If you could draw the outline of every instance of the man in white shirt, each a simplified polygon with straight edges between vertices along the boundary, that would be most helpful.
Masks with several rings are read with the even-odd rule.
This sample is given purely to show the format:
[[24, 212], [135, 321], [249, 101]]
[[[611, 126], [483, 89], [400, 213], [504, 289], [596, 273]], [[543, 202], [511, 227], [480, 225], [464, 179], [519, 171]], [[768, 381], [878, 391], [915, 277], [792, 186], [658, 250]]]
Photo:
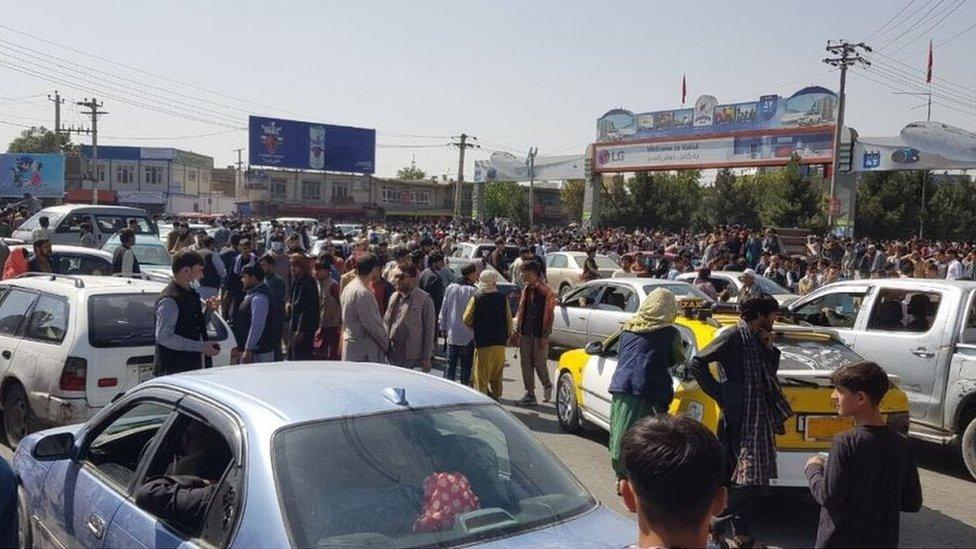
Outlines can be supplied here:
[[951, 250], [946, 254], [949, 261], [947, 269], [946, 278], [948, 280], [960, 280], [964, 278], [964, 269], [962, 264], [958, 259], [956, 250]]
[[47, 216], [43, 216], [38, 219], [39, 226], [32, 231], [32, 242], [36, 242], [42, 240], [50, 240], [51, 232], [49, 226], [49, 219]]

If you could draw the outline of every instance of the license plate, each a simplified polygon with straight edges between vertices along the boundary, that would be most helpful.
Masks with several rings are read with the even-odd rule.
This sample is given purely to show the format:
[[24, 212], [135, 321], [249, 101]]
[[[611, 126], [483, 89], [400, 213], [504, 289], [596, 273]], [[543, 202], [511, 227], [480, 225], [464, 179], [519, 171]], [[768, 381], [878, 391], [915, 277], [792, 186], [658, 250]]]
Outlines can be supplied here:
[[138, 366], [139, 381], [140, 383], [147, 380], [153, 378], [154, 364], [145, 364]]
[[836, 416], [810, 416], [806, 417], [805, 434], [806, 440], [827, 441], [833, 440], [834, 436], [847, 430], [854, 426], [853, 418]]

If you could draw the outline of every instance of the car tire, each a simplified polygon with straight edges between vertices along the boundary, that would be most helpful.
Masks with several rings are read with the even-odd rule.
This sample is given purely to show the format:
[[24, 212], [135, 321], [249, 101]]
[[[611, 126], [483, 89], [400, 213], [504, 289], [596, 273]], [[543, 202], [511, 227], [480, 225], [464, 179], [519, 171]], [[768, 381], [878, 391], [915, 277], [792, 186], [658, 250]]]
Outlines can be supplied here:
[[13, 383], [5, 392], [3, 396], [3, 422], [4, 432], [8, 445], [14, 450], [21, 440], [35, 430], [37, 422], [30, 407], [29, 401], [23, 386], [18, 383]]
[[582, 427], [581, 414], [579, 403], [576, 396], [576, 388], [571, 374], [567, 372], [563, 372], [558, 379], [556, 391], [556, 400], [555, 404], [558, 421], [562, 429], [566, 432], [572, 434], [576, 434], [580, 432]]
[[560, 286], [558, 294], [559, 299], [563, 299], [570, 289], [570, 288], [569, 284], [565, 283], [564, 283]]
[[18, 547], [24, 549], [33, 547], [32, 528], [29, 511], [28, 512], [26, 494], [22, 486], [18, 486], [17, 493], [17, 507], [18, 529]]
[[970, 418], [970, 420], [963, 433], [961, 444], [962, 455], [965, 464], [971, 476], [976, 480], [976, 417]]

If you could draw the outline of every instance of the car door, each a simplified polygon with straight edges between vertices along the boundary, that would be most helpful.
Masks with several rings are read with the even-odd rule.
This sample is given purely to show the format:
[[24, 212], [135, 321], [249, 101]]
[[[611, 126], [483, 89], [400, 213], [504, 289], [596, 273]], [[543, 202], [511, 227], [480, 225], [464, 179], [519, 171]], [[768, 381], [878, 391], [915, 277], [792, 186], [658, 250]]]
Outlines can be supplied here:
[[605, 428], [609, 429], [610, 413], [612, 398], [608, 389], [617, 365], [619, 337], [615, 337], [608, 342], [599, 355], [591, 355], [583, 371], [581, 383], [581, 389], [584, 393], [584, 409], [592, 415]]
[[565, 297], [560, 300], [554, 312], [553, 326], [551, 340], [556, 345], [572, 348], [585, 346], [588, 338], [587, 324], [590, 313], [606, 283], [595, 283], [585, 285], [570, 291]]
[[637, 310], [639, 306], [639, 297], [632, 287], [622, 284], [608, 283], [598, 302], [590, 313], [587, 325], [587, 341], [604, 340], [618, 331], [621, 327]]
[[[957, 302], [958, 296], [945, 289], [922, 285], [909, 290], [881, 285], [872, 301], [870, 315], [861, 315], [863, 329], [858, 333], [853, 348], [860, 355], [883, 366], [887, 372], [900, 376], [900, 387], [908, 394], [911, 419], [941, 424], [941, 418], [936, 417], [945, 391], [944, 383], [936, 383], [937, 379], [945, 380], [949, 349], [953, 333], [949, 323], [954, 312], [950, 304]], [[912, 301], [924, 298], [928, 299], [931, 316], [919, 323]]]
[[842, 341], [849, 347], [854, 348], [858, 333], [855, 327], [861, 310], [871, 289], [869, 286], [844, 286], [836, 289], [826, 289], [805, 298], [790, 306], [790, 312], [795, 320], [815, 326], [827, 327], [837, 332]]
[[79, 431], [77, 458], [55, 462], [45, 480], [37, 512], [38, 535], [51, 538], [58, 545], [65, 547], [101, 547], [106, 545], [107, 528], [121, 505], [130, 495], [133, 482], [151, 447], [159, 442], [157, 437], [172, 420], [177, 394], [170, 391], [146, 391], [120, 402], [110, 410], [93, 418], [91, 428]]
[[[194, 545], [222, 547], [227, 545], [243, 500], [242, 487], [243, 471], [242, 467], [243, 441], [239, 423], [223, 410], [192, 396], [188, 396], [180, 401], [172, 421], [165, 434], [148, 452], [133, 488], [134, 496], [122, 502], [109, 525], [106, 538], [106, 547], [174, 547], [188, 542]], [[136, 504], [147, 494], [139, 492], [139, 487], [149, 480], [162, 475], [176, 475], [199, 478], [208, 484], [196, 489], [197, 496], [210, 500], [209, 507], [200, 514], [204, 518], [200, 523], [188, 524], [174, 516], [177, 510], [167, 505], [163, 512], [173, 512], [162, 517]]]
[[568, 263], [568, 258], [565, 254], [559, 253], [549, 254], [547, 265], [546, 274], [548, 284], [553, 291], [557, 293], [557, 295], [564, 296], [571, 287], [571, 285], [566, 279]]
[[18, 349], [22, 342], [20, 335], [20, 330], [37, 296], [37, 293], [14, 287], [8, 286], [1, 291], [0, 298], [0, 377], [6, 377], [8, 373], [15, 364]]

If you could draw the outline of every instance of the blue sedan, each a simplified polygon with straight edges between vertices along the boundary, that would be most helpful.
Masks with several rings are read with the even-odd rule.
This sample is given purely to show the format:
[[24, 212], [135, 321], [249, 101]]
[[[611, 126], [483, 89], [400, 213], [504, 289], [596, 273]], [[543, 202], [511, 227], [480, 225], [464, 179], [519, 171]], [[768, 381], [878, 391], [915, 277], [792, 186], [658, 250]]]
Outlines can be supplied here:
[[84, 424], [37, 432], [22, 440], [12, 463], [22, 485], [19, 500], [23, 543], [67, 547], [174, 547], [181, 545], [252, 547], [401, 547], [482, 544], [499, 547], [622, 547], [634, 541], [635, 523], [600, 505], [558, 460], [513, 416], [482, 394], [435, 376], [384, 365], [334, 362], [299, 362], [226, 367], [152, 379], [129, 391]]

